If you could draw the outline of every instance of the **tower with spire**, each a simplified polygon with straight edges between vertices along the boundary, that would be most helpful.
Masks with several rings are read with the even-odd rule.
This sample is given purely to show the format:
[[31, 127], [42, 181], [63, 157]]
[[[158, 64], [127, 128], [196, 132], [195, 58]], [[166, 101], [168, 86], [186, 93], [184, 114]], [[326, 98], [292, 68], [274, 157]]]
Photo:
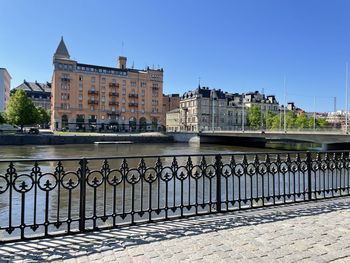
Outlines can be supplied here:
[[63, 36], [62, 36], [59, 44], [57, 48], [55, 53], [54, 54], [54, 59], [65, 59], [69, 60], [70, 58], [70, 56], [67, 48], [63, 39]]

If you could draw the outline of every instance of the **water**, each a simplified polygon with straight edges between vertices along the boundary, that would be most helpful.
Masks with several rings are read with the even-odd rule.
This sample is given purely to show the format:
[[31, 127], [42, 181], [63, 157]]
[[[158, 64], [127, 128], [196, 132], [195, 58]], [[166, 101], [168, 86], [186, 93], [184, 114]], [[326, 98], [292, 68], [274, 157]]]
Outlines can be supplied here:
[[[21, 161], [14, 163], [18, 177], [16, 180], [12, 179], [16, 188], [12, 187], [12, 194], [6, 187], [6, 171], [9, 167], [9, 162], [0, 163], [0, 240], [1, 238], [1, 230], [10, 225], [9, 218], [9, 210], [11, 210], [11, 225], [19, 226], [22, 219], [29, 226], [39, 224], [39, 233], [45, 232], [44, 222], [50, 222], [50, 231], [55, 231], [54, 222], [64, 221], [68, 218], [73, 219], [71, 228], [76, 228], [79, 216], [80, 198], [79, 173], [78, 174], [79, 161], [62, 161], [63, 174], [59, 176], [53, 174], [57, 168], [57, 162], [51, 161], [39, 162], [41, 175], [37, 175], [38, 184], [34, 186], [33, 181], [36, 175], [33, 171], [34, 163]], [[103, 183], [103, 176], [101, 170], [103, 160], [89, 161], [88, 166], [91, 172], [87, 179], [89, 185], [93, 185], [94, 178], [99, 185], [94, 194], [94, 187], [87, 185], [86, 200], [86, 214], [87, 218], [99, 217], [116, 213], [123, 214], [131, 211], [132, 205], [134, 210], [139, 211], [150, 208], [154, 210], [165, 207], [166, 202], [171, 206], [179, 206], [182, 195], [188, 205], [193, 204], [195, 198], [200, 197], [197, 203], [207, 203], [216, 198], [214, 189], [209, 188], [210, 182], [209, 178], [196, 179], [189, 177], [183, 181], [183, 191], [180, 186], [181, 180], [173, 178], [167, 184], [165, 180], [155, 180], [151, 185], [144, 179], [140, 180], [140, 173], [136, 170], [127, 174], [130, 181], [134, 175], [137, 181], [133, 188], [131, 183], [121, 183], [115, 186], [111, 183], [114, 176], [117, 180], [121, 180], [122, 176], [120, 171], [123, 164], [123, 159], [107, 160], [111, 170], [108, 176], [109, 183]], [[267, 149], [209, 144], [205, 145], [172, 143], [166, 144], [154, 144], [70, 145], [32, 146], [0, 146], [0, 159], [37, 159], [99, 157], [147, 155], [206, 154], [229, 153], [266, 152], [277, 151], [271, 147]], [[256, 177], [252, 177], [255, 185], [250, 188], [247, 184], [238, 197], [237, 193], [228, 193], [234, 198], [241, 198], [245, 196], [252, 196], [254, 190], [256, 196], [261, 195], [262, 188], [270, 187]], [[154, 167], [144, 174], [156, 174], [155, 168], [157, 161], [157, 157], [145, 158], [146, 167]], [[167, 170], [171, 175], [171, 170], [163, 168], [172, 165], [173, 158], [169, 157], [160, 158], [163, 169], [163, 179]], [[20, 185], [24, 183], [29, 191], [25, 193], [24, 218], [21, 217], [23, 196], [20, 192]], [[140, 158], [127, 158], [128, 169], [137, 168], [140, 162]], [[207, 158], [208, 165], [206, 172], [215, 172], [212, 167], [208, 167], [215, 162], [213, 156]], [[178, 166], [185, 165], [188, 161], [187, 157], [178, 157]], [[192, 157], [193, 165], [200, 164], [202, 157]], [[182, 170], [186, 174], [186, 168], [180, 168], [177, 172], [178, 176]], [[26, 234], [34, 234], [28, 226], [26, 230]], [[233, 181], [225, 182], [231, 190]], [[305, 185], [298, 183], [299, 190], [303, 190]], [[127, 218], [119, 221], [130, 221], [130, 213]], [[288, 151], [294, 145], [286, 144]], [[110, 220], [99, 224], [111, 224]], [[301, 149], [305, 150], [311, 145], [306, 145]], [[213, 178], [212, 182], [214, 186], [217, 180]], [[50, 191], [45, 191], [46, 183]], [[229, 163], [229, 159], [225, 159], [224, 163]], [[298, 175], [298, 181], [304, 175]], [[72, 190], [68, 190], [70, 181]], [[164, 216], [163, 210], [159, 216]], [[298, 151], [302, 148], [298, 144]], [[201, 173], [196, 167], [192, 174], [197, 170]], [[90, 227], [94, 220], [90, 220]], [[8, 235], [3, 230], [3, 235]], [[179, 210], [173, 213], [178, 214]], [[10, 195], [12, 201], [10, 205]], [[188, 211], [192, 211], [190, 206]], [[208, 209], [207, 205], [204, 210]], [[18, 235], [19, 229], [16, 230]]]

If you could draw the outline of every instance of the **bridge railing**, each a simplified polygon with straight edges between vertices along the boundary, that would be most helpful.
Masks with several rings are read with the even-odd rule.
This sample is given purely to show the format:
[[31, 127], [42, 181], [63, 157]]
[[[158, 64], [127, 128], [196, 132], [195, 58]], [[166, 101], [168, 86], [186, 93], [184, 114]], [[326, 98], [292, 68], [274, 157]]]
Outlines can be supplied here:
[[0, 160], [0, 243], [33, 238], [37, 238], [76, 233], [152, 221], [244, 209], [321, 199], [338, 196], [349, 195], [350, 164], [349, 152], [281, 152], [277, 153], [236, 153], [214, 154], [146, 156], [68, 159], [16, 160]]

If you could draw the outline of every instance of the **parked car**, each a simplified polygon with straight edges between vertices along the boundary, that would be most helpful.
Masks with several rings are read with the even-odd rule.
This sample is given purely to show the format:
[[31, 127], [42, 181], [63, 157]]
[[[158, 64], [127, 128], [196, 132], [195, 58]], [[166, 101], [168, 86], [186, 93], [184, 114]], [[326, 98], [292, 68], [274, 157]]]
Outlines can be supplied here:
[[35, 135], [39, 134], [39, 129], [35, 127], [31, 127], [30, 129], [29, 127], [28, 134], [35, 134]]
[[9, 124], [0, 124], [0, 133], [15, 133], [19, 130], [21, 129], [18, 126]]

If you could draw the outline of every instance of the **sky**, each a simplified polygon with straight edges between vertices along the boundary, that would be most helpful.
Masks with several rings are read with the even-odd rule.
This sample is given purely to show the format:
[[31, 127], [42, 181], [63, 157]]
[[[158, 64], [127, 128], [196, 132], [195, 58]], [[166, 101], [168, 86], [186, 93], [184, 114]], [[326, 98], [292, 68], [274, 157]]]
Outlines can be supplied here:
[[164, 93], [183, 93], [198, 87], [198, 84], [230, 92], [264, 91], [268, 95], [273, 94], [281, 104], [292, 101], [298, 106], [308, 111], [333, 111], [335, 96], [337, 111], [345, 108], [345, 96], [346, 62], [350, 61], [350, 1], [344, 0], [219, 0], [215, 1], [193, 0], [130, 0], [126, 1], [82, 0], [22, 0], [0, 0], [0, 67], [6, 67], [12, 76], [11, 87], [16, 87], [25, 80], [42, 82], [51, 81], [53, 68], [52, 58], [62, 35], [73, 60], [83, 63], [114, 67], [118, 56], [123, 55], [128, 57], [128, 66], [142, 69], [147, 66], [164, 67]]

